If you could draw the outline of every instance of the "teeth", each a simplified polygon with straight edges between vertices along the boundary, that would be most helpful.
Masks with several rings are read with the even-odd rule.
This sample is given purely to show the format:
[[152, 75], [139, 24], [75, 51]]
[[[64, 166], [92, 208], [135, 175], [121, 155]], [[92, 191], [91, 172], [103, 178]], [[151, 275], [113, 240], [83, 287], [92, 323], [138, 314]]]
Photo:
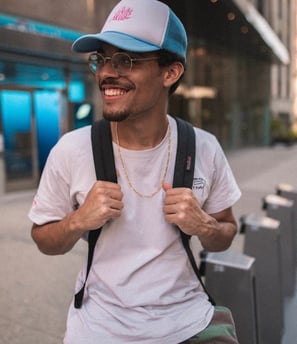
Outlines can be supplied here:
[[126, 93], [124, 90], [120, 89], [105, 89], [104, 92], [105, 95], [108, 96], [118, 96], [122, 95]]

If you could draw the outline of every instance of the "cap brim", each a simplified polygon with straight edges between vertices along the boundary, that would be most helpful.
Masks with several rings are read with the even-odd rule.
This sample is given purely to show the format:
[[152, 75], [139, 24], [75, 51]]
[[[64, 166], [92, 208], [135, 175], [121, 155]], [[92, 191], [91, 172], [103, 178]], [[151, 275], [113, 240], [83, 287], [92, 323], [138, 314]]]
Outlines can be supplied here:
[[161, 49], [160, 47], [156, 45], [149, 42], [140, 40], [132, 36], [125, 34], [117, 32], [110, 32], [112, 31], [95, 34], [89, 34], [82, 36], [75, 41], [72, 45], [72, 51], [80, 53], [86, 53], [99, 50], [103, 43], [107, 43], [121, 49], [129, 51], [140, 52], [146, 52], [155, 51]]

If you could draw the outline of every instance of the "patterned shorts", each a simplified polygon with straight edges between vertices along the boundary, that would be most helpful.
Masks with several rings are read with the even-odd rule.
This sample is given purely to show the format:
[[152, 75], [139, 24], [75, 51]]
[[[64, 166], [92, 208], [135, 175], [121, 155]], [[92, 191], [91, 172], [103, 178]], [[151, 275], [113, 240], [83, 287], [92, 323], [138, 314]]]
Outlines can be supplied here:
[[203, 331], [180, 344], [201, 344], [199, 343], [208, 344], [239, 344], [236, 334], [234, 322], [231, 311], [227, 307], [217, 306], [215, 308], [214, 315], [210, 323]]

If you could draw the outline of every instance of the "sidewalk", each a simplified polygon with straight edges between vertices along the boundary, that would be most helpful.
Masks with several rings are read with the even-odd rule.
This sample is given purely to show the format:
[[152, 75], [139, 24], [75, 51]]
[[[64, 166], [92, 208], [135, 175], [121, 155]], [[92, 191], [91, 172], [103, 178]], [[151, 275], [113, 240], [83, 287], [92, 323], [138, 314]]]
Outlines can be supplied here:
[[72, 296], [75, 279], [84, 256], [83, 252], [84, 246], [82, 241], [72, 252], [64, 256], [45, 256], [38, 251], [30, 236], [31, 224], [27, 217], [27, 213], [32, 201], [34, 191], [9, 194], [0, 198], [0, 216], [1, 220], [0, 235], [0, 250], [1, 254], [0, 269], [0, 322], [1, 344], [57, 344], [62, 343], [62, 338], [65, 328], [65, 320], [69, 304]]
[[[86, 248], [84, 243], [80, 242], [71, 252], [63, 256], [51, 257], [40, 254], [30, 236], [30, 223], [26, 216], [34, 194], [34, 190], [25, 192], [8, 194], [0, 197], [0, 250], [1, 254], [0, 269], [0, 331], [2, 344], [58, 344], [62, 342], [68, 307], [72, 297], [76, 275], [84, 258]], [[250, 213], [262, 213], [262, 198], [270, 193], [275, 193], [276, 186], [283, 182], [297, 186], [297, 146], [287, 147], [277, 146], [272, 148], [249, 149], [227, 153], [227, 156], [243, 194], [242, 198], [234, 208], [234, 212], [237, 219]], [[284, 338], [282, 344], [292, 344], [296, 342], [297, 334], [297, 295], [296, 297], [287, 301]], [[238, 234], [232, 245], [232, 249], [242, 251], [243, 236]]]
[[[280, 183], [287, 183], [297, 187], [297, 146], [287, 147], [279, 145], [272, 148], [267, 148], [249, 149], [241, 151], [237, 151], [227, 154], [228, 159], [242, 192], [242, 196], [238, 203], [234, 206], [234, 213], [237, 219], [244, 215], [252, 213], [266, 215], [262, 208], [262, 201], [265, 196], [269, 194], [275, 194], [276, 188]], [[282, 344], [295, 344], [297, 341], [297, 289], [294, 296], [285, 300], [285, 309], [284, 330]], [[242, 251], [242, 247], [244, 235], [238, 234], [232, 245], [232, 249]]]

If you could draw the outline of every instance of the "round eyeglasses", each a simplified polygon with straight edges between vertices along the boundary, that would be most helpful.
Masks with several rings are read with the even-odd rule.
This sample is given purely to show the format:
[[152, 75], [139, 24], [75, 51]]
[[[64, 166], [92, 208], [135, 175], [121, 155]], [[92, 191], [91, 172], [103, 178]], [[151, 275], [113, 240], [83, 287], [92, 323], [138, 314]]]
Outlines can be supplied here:
[[132, 68], [134, 63], [138, 61], [145, 61], [156, 60], [160, 58], [156, 56], [155, 57], [139, 58], [133, 58], [126, 53], [122, 52], [116, 52], [110, 57], [106, 57], [99, 53], [91, 53], [88, 59], [88, 64], [90, 69], [93, 74], [95, 74], [105, 65], [108, 60], [110, 60], [113, 69], [117, 74], [121, 76], [125, 75], [130, 72]]

